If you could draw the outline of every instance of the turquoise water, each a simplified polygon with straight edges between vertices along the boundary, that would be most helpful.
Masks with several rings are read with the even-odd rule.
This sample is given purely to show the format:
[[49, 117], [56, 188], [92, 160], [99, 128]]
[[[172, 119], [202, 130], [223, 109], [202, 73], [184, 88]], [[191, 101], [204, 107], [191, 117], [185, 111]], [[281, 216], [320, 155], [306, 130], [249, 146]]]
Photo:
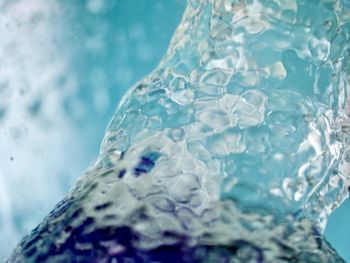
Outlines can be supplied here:
[[[82, 142], [88, 142], [82, 149], [90, 154], [80, 153], [84, 155], [79, 166], [82, 170], [95, 156], [104, 131], [104, 127], [113, 113], [116, 104], [122, 93], [130, 86], [155, 67], [165, 51], [172, 32], [177, 24], [184, 8], [184, 3], [173, 1], [166, 5], [160, 1], [156, 1], [150, 5], [144, 1], [139, 1], [137, 6], [133, 3], [125, 1], [117, 1], [104, 9], [95, 5], [81, 2], [81, 5], [72, 6], [66, 1], [62, 6], [68, 21], [64, 27], [63, 36], [70, 41], [59, 44], [65, 46], [68, 42], [67, 53], [72, 52], [74, 56], [71, 61], [71, 66], [78, 82], [78, 88], [75, 93], [62, 103], [63, 112], [69, 117], [73, 128], [83, 132], [78, 133]], [[344, 234], [346, 227], [346, 211], [341, 210], [331, 218], [326, 234], [334, 245], [345, 258], [349, 258], [346, 242], [340, 240], [341, 234]], [[94, 100], [97, 93], [106, 106], [102, 110]], [[76, 107], [80, 102], [87, 106], [79, 115]], [[71, 184], [66, 182], [61, 182], [62, 192], [66, 191]], [[23, 225], [23, 219], [16, 217], [18, 226]], [[70, 182], [79, 175], [71, 175]], [[68, 81], [63, 78], [60, 83], [64, 83]], [[28, 228], [21, 230], [28, 232]]]
[[[0, 261], [4, 261], [21, 238], [38, 224], [66, 194], [76, 180], [96, 157], [107, 125], [121, 97], [130, 86], [150, 72], [157, 64], [165, 53], [174, 30], [179, 22], [185, 5], [183, 1], [126, 1], [45, 1], [10, 1], [0, 1], [0, 57], [3, 62], [0, 67], [0, 190]], [[37, 82], [37, 76], [44, 76]]]
[[342, 255], [344, 259], [348, 262], [350, 261], [350, 256], [349, 245], [348, 240], [349, 234], [347, 226], [349, 222], [350, 201], [348, 199], [345, 203], [332, 214], [328, 223], [325, 233], [325, 235], [331, 244], [336, 248], [340, 255]]

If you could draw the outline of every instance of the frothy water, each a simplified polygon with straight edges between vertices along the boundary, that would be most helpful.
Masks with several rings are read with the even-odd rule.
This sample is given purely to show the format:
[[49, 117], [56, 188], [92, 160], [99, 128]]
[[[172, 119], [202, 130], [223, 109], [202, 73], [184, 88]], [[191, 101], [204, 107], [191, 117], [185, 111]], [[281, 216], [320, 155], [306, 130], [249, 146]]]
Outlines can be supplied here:
[[321, 235], [329, 215], [347, 196], [349, 184], [348, 113], [350, 14], [345, 2], [323, 1], [269, 1], [195, 0], [189, 2], [182, 21], [175, 34], [166, 55], [155, 70], [126, 94], [117, 109], [105, 135], [98, 159], [79, 180], [71, 192], [29, 236], [23, 238], [9, 262], [63, 261], [80, 262], [88, 260], [107, 262], [126, 260], [133, 262], [215, 262], [219, 260], [237, 262], [343, 262]]

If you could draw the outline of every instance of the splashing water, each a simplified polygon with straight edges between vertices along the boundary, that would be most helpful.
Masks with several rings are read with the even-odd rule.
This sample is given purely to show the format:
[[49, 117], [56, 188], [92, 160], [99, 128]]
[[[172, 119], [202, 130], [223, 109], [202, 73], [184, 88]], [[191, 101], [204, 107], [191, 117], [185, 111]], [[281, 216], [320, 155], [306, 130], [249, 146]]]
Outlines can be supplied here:
[[329, 215], [348, 195], [349, 179], [349, 129], [348, 114], [350, 13], [347, 1], [257, 0], [191, 0], [170, 45], [168, 52], [154, 72], [132, 88], [119, 105], [106, 133], [98, 159], [80, 179], [70, 193], [31, 234], [24, 238], [14, 252], [10, 262], [138, 262], [343, 262], [321, 235]]

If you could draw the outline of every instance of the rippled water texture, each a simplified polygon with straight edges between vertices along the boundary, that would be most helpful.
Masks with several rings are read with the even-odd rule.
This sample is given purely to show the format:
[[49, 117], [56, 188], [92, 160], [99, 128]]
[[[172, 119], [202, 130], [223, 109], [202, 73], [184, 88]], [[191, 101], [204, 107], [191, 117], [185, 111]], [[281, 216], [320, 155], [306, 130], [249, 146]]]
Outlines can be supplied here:
[[[37, 225], [67, 193], [76, 180], [96, 157], [107, 125], [122, 94], [133, 84], [154, 69], [165, 52], [173, 32], [180, 21], [186, 3], [176, 0], [158, 0], [139, 0], [135, 1], [97, 0], [68, 1], [52, 0], [0, 0], [0, 206], [0, 262], [4, 262], [20, 239]], [[165, 22], [163, 16], [168, 17]]]
[[348, 195], [349, 179], [349, 133], [348, 114], [350, 14], [347, 1], [262, 1], [202, 0], [189, 2], [182, 21], [174, 35], [167, 53], [157, 68], [124, 96], [111, 121], [103, 141], [100, 155], [69, 194], [31, 234], [24, 238], [13, 254], [11, 262], [63, 261], [82, 262], [89, 260], [108, 262], [127, 260], [131, 262], [216, 262], [220, 259], [224, 262], [344, 262], [321, 236], [329, 215]]

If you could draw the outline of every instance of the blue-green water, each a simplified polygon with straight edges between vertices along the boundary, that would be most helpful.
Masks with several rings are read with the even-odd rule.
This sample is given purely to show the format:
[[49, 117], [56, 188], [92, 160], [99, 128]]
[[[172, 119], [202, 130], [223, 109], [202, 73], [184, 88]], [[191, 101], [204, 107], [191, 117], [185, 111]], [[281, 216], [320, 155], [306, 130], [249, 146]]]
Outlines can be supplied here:
[[[170, 1], [165, 4], [161, 1], [154, 1], [150, 4], [146, 1], [138, 1], [137, 5], [130, 1], [116, 1], [109, 4], [105, 7], [83, 1], [74, 6], [67, 1], [59, 4], [64, 13], [65, 23], [61, 24], [60, 33], [54, 37], [59, 42], [52, 47], [63, 50], [62, 55], [69, 57], [69, 70], [73, 76], [71, 80], [64, 74], [58, 78], [58, 89], [70, 81], [75, 82], [76, 89], [64, 99], [60, 105], [63, 116], [68, 119], [69, 125], [78, 132], [72, 137], [81, 142], [77, 147], [78, 157], [66, 159], [63, 163], [80, 162], [74, 172], [82, 171], [97, 154], [99, 144], [103, 135], [105, 127], [114, 110], [115, 106], [121, 95], [129, 86], [151, 71], [165, 52], [169, 40], [181, 16], [184, 6], [184, 2]], [[18, 236], [32, 228], [56, 201], [61, 198], [78, 175], [70, 171], [70, 175], [57, 180], [59, 192], [47, 205], [46, 210], [36, 214], [31, 226], [23, 227], [24, 221], [29, 217], [28, 212], [21, 213], [19, 204], [14, 210], [13, 215], [16, 228], [21, 230]], [[346, 241], [339, 239], [344, 235], [346, 228], [346, 212], [342, 208], [331, 217], [326, 233], [332, 243], [345, 258], [349, 259]], [[33, 107], [33, 119], [40, 118], [43, 114], [36, 112], [35, 102]], [[9, 156], [14, 156], [14, 160], [6, 159], [19, 166], [19, 161], [16, 157], [16, 151]], [[62, 173], [55, 171], [54, 176], [59, 177]], [[43, 147], [40, 151], [45, 154], [47, 150]], [[40, 95], [42, 100], [46, 100], [44, 95]], [[34, 190], [29, 181], [28, 187]], [[8, 153], [4, 150], [4, 159]], [[20, 198], [17, 202], [24, 201]], [[21, 165], [25, 165], [24, 159]], [[56, 135], [58, 139], [61, 135]], [[59, 154], [56, 158], [60, 158]]]
[[129, 1], [119, 0], [103, 1], [47, 1], [43, 0], [23, 1], [10, 1], [0, 1], [0, 56], [2, 62], [0, 68], [0, 185], [0, 262], [4, 260], [22, 237], [37, 225], [66, 194], [76, 180], [96, 157], [107, 125], [121, 97], [130, 86], [150, 72], [158, 63], [165, 53], [174, 30], [179, 22], [185, 6], [183, 1], [171, 0], [165, 2], [161, 0], [149, 1], [145, 0]]

